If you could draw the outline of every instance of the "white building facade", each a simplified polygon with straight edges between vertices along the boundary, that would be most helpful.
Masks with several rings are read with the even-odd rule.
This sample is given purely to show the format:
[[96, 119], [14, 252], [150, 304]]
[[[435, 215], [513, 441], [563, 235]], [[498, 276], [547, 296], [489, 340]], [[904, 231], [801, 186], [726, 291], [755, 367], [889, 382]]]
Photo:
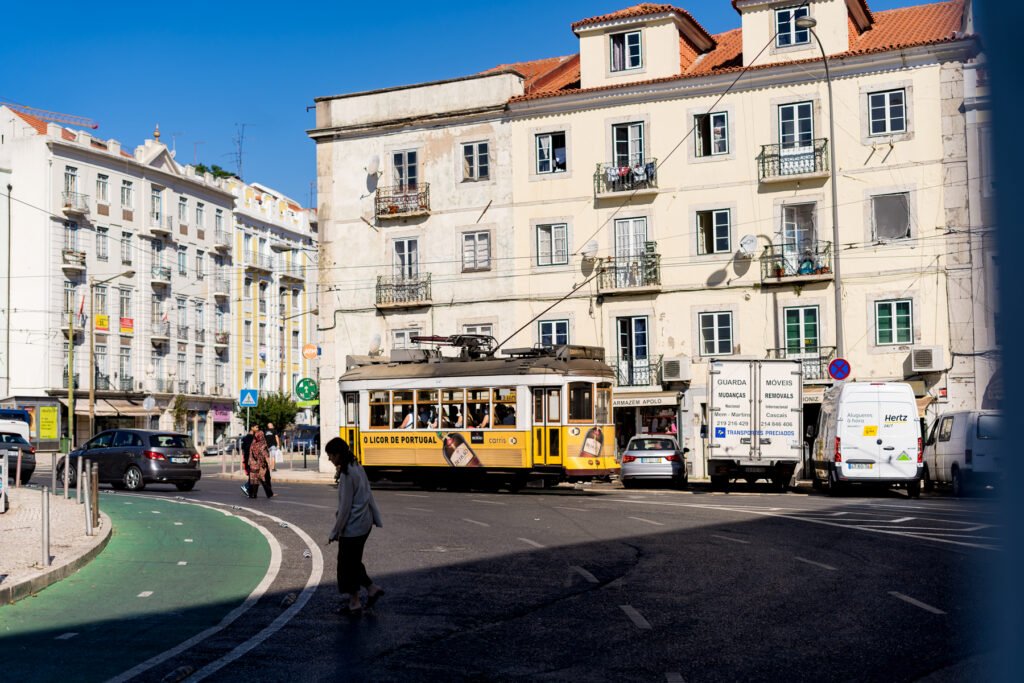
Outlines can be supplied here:
[[[569, 343], [603, 346], [618, 376], [614, 405], [619, 436], [677, 426], [692, 454], [693, 477], [704, 475], [708, 360], [715, 357], [794, 358], [804, 363], [805, 420], [814, 420], [839, 345], [856, 379], [911, 381], [923, 415], [978, 405], [988, 379], [970, 358], [979, 341], [969, 339], [981, 270], [968, 245], [981, 218], [973, 220], [965, 116], [965, 65], [978, 53], [959, 1], [875, 13], [861, 0], [813, 0], [805, 6], [771, 0], [735, 1], [740, 28], [712, 36], [687, 11], [665, 5], [641, 5], [574, 23], [580, 54], [506, 66], [464, 79], [318, 99], [316, 129], [322, 234], [320, 325], [324, 332], [322, 369], [324, 433], [338, 433], [337, 392], [325, 390], [345, 371], [345, 356], [402, 347], [416, 334], [483, 333], [517, 346]], [[833, 239], [831, 171], [837, 178], [839, 245]], [[833, 99], [827, 89], [817, 39], [828, 56]], [[814, 32], [795, 23], [804, 16], [816, 20]], [[829, 136], [829, 109], [835, 113], [835, 140]], [[843, 320], [844, 339], [837, 339], [836, 316]], [[841, 311], [835, 309], [836, 285], [841, 289]]]

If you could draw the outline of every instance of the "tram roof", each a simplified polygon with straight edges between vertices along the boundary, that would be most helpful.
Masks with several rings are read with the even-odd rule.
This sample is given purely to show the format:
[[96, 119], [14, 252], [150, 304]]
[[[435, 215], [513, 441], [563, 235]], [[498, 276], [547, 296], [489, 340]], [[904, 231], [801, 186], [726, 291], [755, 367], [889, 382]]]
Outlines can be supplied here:
[[405, 363], [396, 362], [361, 365], [350, 369], [341, 376], [341, 381], [353, 381], [447, 377], [452, 378], [521, 375], [548, 375], [587, 376], [614, 379], [614, 372], [604, 361], [590, 358], [568, 358], [557, 355], [544, 355], [536, 357], [521, 357], [470, 359], [446, 358], [431, 362]]

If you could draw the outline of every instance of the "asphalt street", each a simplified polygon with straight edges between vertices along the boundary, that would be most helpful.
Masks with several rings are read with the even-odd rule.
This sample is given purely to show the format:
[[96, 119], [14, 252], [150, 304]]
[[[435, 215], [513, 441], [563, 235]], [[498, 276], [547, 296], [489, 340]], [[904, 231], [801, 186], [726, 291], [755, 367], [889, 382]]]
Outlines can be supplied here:
[[[192, 493], [181, 494], [171, 487], [150, 487], [135, 499], [163, 497], [200, 502], [253, 522], [273, 536], [280, 549], [280, 565], [265, 589], [233, 623], [163, 657], [122, 659], [133, 680], [163, 680], [171, 673], [188, 680], [548, 680], [552, 681], [885, 680], [953, 680], [984, 675], [987, 650], [977, 637], [985, 622], [987, 571], [1000, 552], [996, 501], [932, 496], [910, 501], [901, 491], [841, 497], [738, 487], [726, 495], [705, 490], [624, 490], [611, 486], [526, 490], [518, 494], [432, 491], [382, 484], [374, 489], [386, 526], [371, 533], [365, 557], [370, 575], [388, 591], [375, 608], [357, 619], [341, 614], [335, 580], [336, 546], [324, 546], [335, 510], [336, 490], [324, 484], [279, 484], [274, 499], [243, 499], [236, 482], [206, 477]], [[186, 639], [171, 628], [161, 634], [168, 651]], [[220, 606], [226, 613], [239, 605], [227, 599]], [[126, 494], [106, 494], [109, 500], [127, 500]], [[50, 639], [57, 651], [67, 642]]]

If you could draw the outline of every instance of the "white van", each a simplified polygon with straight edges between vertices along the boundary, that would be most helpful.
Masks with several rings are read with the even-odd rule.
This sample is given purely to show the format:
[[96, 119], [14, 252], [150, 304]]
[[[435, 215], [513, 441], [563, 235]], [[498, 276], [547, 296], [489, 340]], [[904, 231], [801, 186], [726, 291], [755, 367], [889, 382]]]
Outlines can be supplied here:
[[998, 451], [1002, 445], [1002, 415], [997, 411], [961, 411], [940, 415], [931, 428], [925, 447], [924, 460], [924, 483], [926, 490], [931, 490], [936, 483], [950, 484], [954, 496], [961, 496], [970, 488], [996, 486], [1002, 477], [1002, 470]]
[[898, 485], [906, 487], [909, 497], [920, 496], [923, 463], [921, 431], [916, 400], [909, 384], [897, 382], [850, 382], [836, 385], [825, 393], [815, 437], [812, 455], [815, 489], [825, 485], [833, 496], [852, 484]]

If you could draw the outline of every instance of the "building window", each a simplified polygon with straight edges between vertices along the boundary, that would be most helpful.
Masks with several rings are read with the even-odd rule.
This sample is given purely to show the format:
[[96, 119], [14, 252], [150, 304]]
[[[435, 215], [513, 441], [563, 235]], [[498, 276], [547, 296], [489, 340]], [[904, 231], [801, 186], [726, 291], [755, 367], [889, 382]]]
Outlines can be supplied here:
[[201, 202], [197, 202], [196, 207], [195, 220], [197, 229], [201, 230], [205, 228], [205, 205]]
[[909, 238], [911, 234], [909, 203], [909, 193], [890, 194], [871, 197], [874, 236], [875, 240], [880, 241], [903, 239]]
[[119, 316], [122, 318], [132, 318], [132, 290], [124, 288], [119, 288]]
[[711, 313], [700, 313], [699, 318], [701, 356], [729, 355], [733, 353], [733, 343], [732, 312], [713, 312]]
[[160, 221], [162, 216], [162, 190], [156, 187], [151, 187], [151, 212], [152, 216], [155, 221]]
[[463, 325], [463, 334], [472, 335], [493, 336], [493, 324], [476, 324], [472, 325]]
[[405, 329], [401, 330], [392, 330], [392, 349], [409, 349], [418, 348], [419, 344], [412, 339], [419, 335], [419, 331], [415, 329]]
[[178, 273], [181, 275], [187, 275], [187, 247], [183, 246], [179, 246], [177, 250], [177, 261]]
[[109, 177], [104, 174], [97, 174], [96, 189], [97, 200], [102, 203], [109, 203]]
[[96, 343], [95, 348], [95, 368], [97, 373], [103, 375], [107, 375], [108, 366], [107, 355], [107, 345], [102, 343]]
[[196, 330], [205, 330], [205, 308], [204, 303], [200, 301], [195, 301], [194, 306], [195, 324]]
[[78, 179], [77, 168], [66, 165], [64, 173], [64, 193], [78, 193]]
[[218, 388], [224, 387], [225, 382], [225, 364], [220, 362], [215, 362], [215, 383]]
[[694, 117], [695, 141], [695, 153], [697, 157], [702, 157], [729, 154], [728, 126], [728, 112], [717, 112]]
[[252, 321], [245, 320], [244, 323], [244, 335], [243, 339], [246, 344], [252, 344]]
[[468, 181], [481, 180], [489, 179], [489, 144], [486, 142], [478, 142], [463, 145], [463, 179]]
[[246, 302], [251, 301], [252, 297], [252, 292], [251, 290], [253, 282], [250, 278], [245, 278], [243, 285], [243, 297]]
[[132, 234], [128, 232], [122, 232], [121, 240], [120, 244], [121, 248], [121, 259], [123, 265], [132, 265]]
[[537, 262], [539, 266], [563, 265], [568, 263], [567, 231], [567, 224], [561, 224], [537, 225]]
[[177, 355], [177, 373], [179, 382], [184, 382], [187, 374], [187, 357], [185, 353], [179, 352]]
[[70, 281], [64, 281], [64, 302], [63, 313], [68, 314], [76, 310], [75, 308], [76, 292], [76, 284]]
[[178, 327], [187, 327], [187, 299], [183, 297], [178, 297], [176, 300], [176, 316]]
[[93, 303], [95, 315], [107, 315], [107, 285], [96, 285], [94, 288], [94, 299]]
[[253, 388], [253, 372], [249, 370], [245, 370], [244, 375], [243, 386], [246, 388]]
[[567, 170], [566, 134], [561, 132], [536, 135], [536, 170], [537, 174], [561, 173]]
[[408, 280], [415, 279], [418, 275], [418, 239], [414, 238], [408, 238], [404, 239], [396, 239], [393, 243], [393, 273], [398, 278]]
[[258, 330], [258, 345], [261, 347], [266, 347], [267, 343], [267, 323], [260, 323]]
[[97, 259], [105, 261], [108, 260], [109, 252], [109, 229], [105, 227], [96, 227], [96, 253]]
[[876, 345], [885, 345], [908, 344], [912, 342], [912, 301], [908, 299], [877, 301], [875, 308]]
[[223, 211], [220, 209], [215, 209], [215, 230], [219, 232], [223, 230]]
[[[194, 358], [194, 377], [197, 382], [201, 383], [205, 381], [205, 369], [203, 356], [197, 353]], [[198, 387], [195, 389], [198, 391]]]
[[625, 33], [614, 34], [610, 36], [610, 55], [611, 59], [610, 68], [612, 72], [642, 68], [641, 34], [639, 30]]
[[261, 372], [259, 375], [259, 385], [258, 387], [261, 392], [267, 390], [267, 373]]
[[300, 332], [297, 330], [293, 330], [291, 334], [291, 350], [298, 353], [300, 344]]
[[538, 322], [539, 334], [539, 341], [542, 346], [554, 346], [567, 345], [569, 342], [569, 320], [547, 320]]
[[805, 5], [800, 7], [790, 8], [776, 10], [775, 16], [776, 22], [776, 46], [783, 47], [806, 44], [810, 41], [809, 29], [797, 27], [796, 23], [797, 19], [808, 16], [808, 9]]
[[393, 167], [395, 184], [403, 191], [415, 192], [418, 187], [418, 153], [414, 150], [407, 150], [393, 153]]
[[705, 254], [727, 253], [731, 252], [730, 223], [730, 210], [720, 210], [699, 211], [696, 215], [697, 219], [698, 253]]
[[490, 234], [487, 230], [479, 232], [463, 233], [463, 259], [462, 266], [463, 272], [490, 270]]
[[871, 135], [892, 135], [906, 132], [905, 89], [898, 89], [884, 92], [872, 93], [868, 96]]
[[292, 373], [291, 377], [291, 381], [290, 390], [293, 395], [295, 394], [295, 388], [299, 381], [299, 377], [298, 373]]
[[202, 280], [205, 276], [205, 261], [204, 252], [197, 250], [195, 263], [196, 277], [197, 280]]
[[64, 250], [78, 251], [78, 224], [72, 220], [64, 223]]
[[132, 181], [124, 180], [123, 179], [121, 187], [121, 205], [126, 208], [132, 208], [134, 203], [134, 193]]
[[644, 124], [640, 122], [626, 123], [612, 126], [612, 138], [614, 154], [614, 165], [620, 168], [633, 166], [644, 163]]
[[119, 350], [119, 376], [122, 381], [121, 386], [122, 390], [127, 391], [132, 389], [130, 382], [132, 378], [132, 370], [131, 347], [123, 346]]
[[268, 285], [264, 282], [260, 282], [258, 290], [258, 303], [259, 311], [262, 315], [267, 313], [267, 299]]
[[[788, 307], [784, 309], [785, 339], [787, 357], [800, 357], [794, 354], [809, 354], [813, 357], [817, 357], [819, 346], [818, 306], [803, 306], [801, 307]], [[809, 369], [805, 367], [805, 372]]]
[[178, 218], [181, 223], [186, 223], [187, 221], [188, 210], [187, 203], [187, 198], [180, 196], [178, 206]]

